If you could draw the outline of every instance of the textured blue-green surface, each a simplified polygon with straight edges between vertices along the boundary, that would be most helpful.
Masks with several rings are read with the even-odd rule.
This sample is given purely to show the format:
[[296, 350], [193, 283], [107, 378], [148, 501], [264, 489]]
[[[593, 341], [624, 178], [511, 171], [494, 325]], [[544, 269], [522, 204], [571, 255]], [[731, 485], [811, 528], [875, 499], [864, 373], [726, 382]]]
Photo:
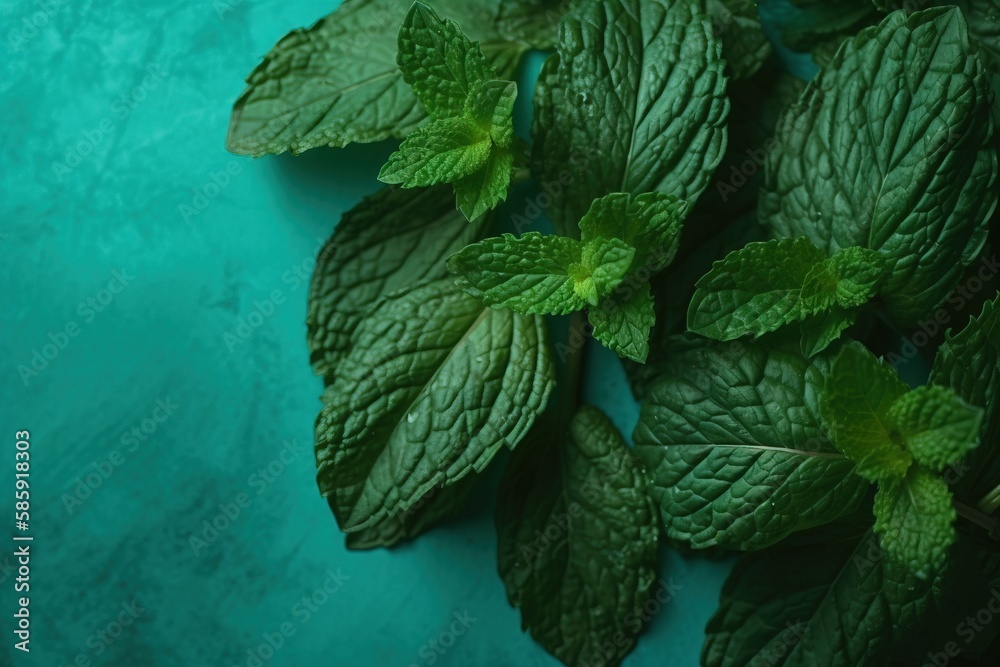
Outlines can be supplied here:
[[[0, 664], [33, 665], [345, 665], [556, 665], [519, 627], [519, 613], [509, 607], [496, 571], [495, 539], [488, 502], [474, 516], [392, 552], [349, 553], [314, 482], [311, 440], [322, 382], [311, 374], [305, 340], [306, 282], [317, 250], [341, 214], [377, 186], [375, 175], [392, 146], [363, 147], [254, 161], [229, 155], [224, 147], [230, 105], [243, 89], [242, 79], [282, 35], [331, 11], [331, 1], [226, 0], [23, 0], [0, 2], [0, 87], [2, 91], [2, 268], [2, 449], [5, 460], [0, 516], [11, 517], [13, 432], [30, 428], [32, 447], [32, 636], [30, 656], [14, 651], [10, 625], [13, 580], [11, 547], [0, 552], [4, 623]], [[726, 566], [670, 552], [662, 572], [676, 591], [625, 665], [694, 666]], [[638, 414], [616, 360], [594, 349], [589, 399], [605, 407], [628, 434]], [[191, 538], [241, 499], [247, 506], [213, 539], [192, 547]], [[437, 639], [448, 645], [455, 612], [475, 619], [442, 655], [427, 647]], [[289, 635], [275, 651], [258, 648], [283, 627]], [[336, 592], [318, 594], [330, 570], [342, 580]], [[241, 320], [257, 324], [242, 338]], [[316, 594], [312, 609], [300, 601]]]

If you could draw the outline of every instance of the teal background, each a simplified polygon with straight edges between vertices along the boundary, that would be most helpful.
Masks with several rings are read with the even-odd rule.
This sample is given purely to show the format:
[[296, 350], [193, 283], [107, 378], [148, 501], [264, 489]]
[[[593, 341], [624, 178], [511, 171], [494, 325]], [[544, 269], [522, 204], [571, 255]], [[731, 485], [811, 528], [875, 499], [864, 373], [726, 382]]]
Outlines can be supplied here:
[[[322, 385], [309, 368], [305, 336], [307, 282], [317, 250], [343, 212], [379, 186], [374, 177], [392, 146], [380, 145], [257, 160], [229, 155], [224, 145], [231, 104], [243, 89], [243, 79], [275, 42], [292, 28], [309, 25], [338, 3], [327, 0], [138, 0], [0, 1], [1, 281], [2, 431], [5, 473], [12, 468], [15, 430], [30, 429], [32, 446], [31, 656], [12, 650], [12, 547], [0, 551], [4, 624], [0, 663], [22, 665], [360, 665], [557, 665], [520, 628], [519, 612], [509, 607], [497, 571], [489, 494], [479, 499], [474, 515], [394, 551], [349, 552], [314, 484], [311, 441]], [[729, 565], [668, 552], [662, 575], [676, 595], [655, 617], [626, 665], [696, 665], [705, 628]], [[638, 413], [616, 358], [591, 346], [587, 394], [630, 435]], [[476, 621], [433, 664], [422, 650], [465, 612]], [[248, 503], [216, 538], [196, 549], [189, 540], [245, 495]], [[340, 575], [342, 587], [309, 612], [299, 601], [322, 586], [329, 570]], [[268, 659], [255, 662], [248, 655], [287, 622], [294, 631]], [[143, 611], [109, 643], [99, 637], [133, 599]], [[275, 295], [279, 297], [247, 340], [238, 337], [237, 326]], [[46, 350], [52, 358], [33, 376], [18, 370]], [[0, 489], [0, 511], [6, 523], [12, 512], [10, 492]]]

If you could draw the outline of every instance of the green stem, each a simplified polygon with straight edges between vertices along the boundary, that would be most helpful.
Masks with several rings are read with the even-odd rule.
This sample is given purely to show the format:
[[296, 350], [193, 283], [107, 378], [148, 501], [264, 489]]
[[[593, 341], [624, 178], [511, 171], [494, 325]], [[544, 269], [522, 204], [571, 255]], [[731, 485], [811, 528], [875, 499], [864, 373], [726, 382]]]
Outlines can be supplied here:
[[1000, 485], [998, 485], [977, 502], [977, 508], [986, 515], [993, 515], [1000, 507]]
[[976, 509], [957, 501], [952, 501], [958, 515], [963, 518], [987, 530], [991, 538], [996, 539], [1000, 539], [1000, 524], [991, 517], [983, 513]]
[[581, 403], [582, 378], [586, 343], [585, 329], [586, 317], [583, 311], [577, 311], [570, 316], [567, 346], [568, 351], [564, 368], [564, 390], [561, 395], [560, 414], [565, 416], [567, 423], [572, 417]]

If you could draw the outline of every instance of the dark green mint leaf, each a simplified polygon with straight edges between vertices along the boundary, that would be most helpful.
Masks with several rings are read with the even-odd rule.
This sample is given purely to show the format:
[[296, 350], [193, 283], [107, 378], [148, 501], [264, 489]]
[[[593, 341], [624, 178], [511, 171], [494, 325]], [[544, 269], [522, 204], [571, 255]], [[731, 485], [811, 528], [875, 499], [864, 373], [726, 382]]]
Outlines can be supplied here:
[[[293, 31], [280, 41], [248, 78], [248, 88], [234, 106], [227, 142], [230, 151], [256, 156], [290, 151], [297, 153], [320, 146], [344, 146], [354, 142], [373, 142], [393, 137], [402, 138], [415, 129], [426, 115], [397, 66], [397, 33], [410, 5], [399, 0], [347, 0], [337, 10], [310, 28]], [[483, 51], [502, 77], [510, 78], [526, 46], [505, 40], [495, 31], [495, 0], [471, 0], [446, 4], [436, 0], [429, 3], [444, 8], [448, 16], [458, 21], [473, 39], [483, 40]]]
[[708, 667], [746, 667], [752, 665], [780, 665], [784, 667], [849, 667], [887, 665], [890, 659], [893, 624], [890, 606], [882, 595], [883, 579], [877, 544], [869, 533], [863, 537], [746, 555], [737, 564], [723, 588], [720, 607], [707, 625], [707, 639], [702, 652], [702, 664]]
[[752, 0], [708, 0], [707, 7], [711, 15], [717, 34], [722, 36], [722, 54], [728, 65], [731, 75], [735, 79], [747, 78], [757, 72], [772, 53], [771, 45], [763, 31], [756, 3]]
[[339, 360], [347, 353], [354, 329], [376, 302], [384, 295], [408, 287], [423, 280], [447, 277], [446, 258], [477, 239], [485, 227], [480, 223], [470, 225], [455, 209], [451, 192], [445, 186], [419, 190], [384, 188], [366, 199], [345, 214], [319, 255], [313, 275], [309, 298], [308, 340], [314, 370], [331, 384]]
[[951, 484], [956, 498], [968, 503], [975, 504], [997, 486], [1000, 476], [1000, 306], [1000, 296], [986, 303], [980, 316], [972, 319], [966, 327], [957, 333], [948, 335], [939, 350], [933, 364], [930, 382], [937, 385], [948, 386], [967, 402], [985, 409], [980, 437], [981, 445], [965, 455], [945, 476]]
[[379, 547], [391, 547], [412, 540], [438, 524], [458, 517], [469, 493], [480, 478], [476, 475], [468, 475], [453, 485], [434, 489], [411, 508], [364, 530], [346, 534], [346, 543], [348, 548], [358, 550], [371, 549]]
[[366, 529], [409, 509], [437, 486], [453, 484], [472, 472], [482, 471], [502, 446], [515, 447], [544, 407], [555, 378], [545, 325], [540, 317], [526, 317], [508, 310], [493, 310], [458, 290], [449, 278], [420, 284], [385, 297], [354, 330], [349, 351], [339, 364], [337, 377], [324, 396], [325, 406], [316, 423], [317, 478], [322, 494], [330, 500], [341, 529], [348, 533]]
[[688, 311], [688, 326], [694, 332], [719, 340], [730, 340], [749, 334], [758, 335], [772, 331], [787, 323], [802, 319], [805, 315], [800, 298], [800, 292], [807, 277], [813, 269], [826, 259], [824, 252], [804, 238], [777, 240], [750, 244], [715, 263], [711, 271], [699, 280]]
[[673, 353], [660, 380], [649, 390], [634, 436], [636, 454], [651, 472], [653, 492], [670, 537], [690, 543], [695, 549], [716, 546], [746, 550], [768, 547], [796, 531], [829, 522], [855, 509], [869, 485], [854, 473], [855, 466], [828, 441], [821, 427], [818, 402], [830, 364], [825, 355], [806, 360], [795, 350], [776, 349], [761, 342], [749, 344], [713, 344]]
[[893, 271], [882, 292], [891, 315], [903, 326], [913, 325], [943, 299], [985, 243], [987, 220], [997, 201], [997, 154], [992, 141], [989, 85], [984, 68], [969, 41], [965, 20], [957, 9], [933, 8], [907, 16], [898, 11], [846, 43], [779, 122], [776, 138], [779, 148], [769, 155], [759, 210], [761, 220], [781, 236], [805, 236], [828, 252], [853, 245], [881, 251]]
[[[521, 609], [523, 627], [551, 653], [567, 665], [598, 664], [616, 666], [634, 645], [636, 635], [647, 618], [642, 610], [650, 595], [656, 576], [658, 527], [656, 509], [648, 495], [646, 479], [614, 425], [598, 409], [584, 406], [571, 421], [568, 434], [551, 433], [516, 450], [502, 484], [497, 513], [499, 567], [511, 604]], [[614, 647], [613, 655], [608, 656], [608, 646]]]
[[562, 195], [548, 209], [560, 233], [571, 234], [593, 200], [613, 192], [672, 194], [692, 205], [707, 186], [725, 148], [725, 123], [728, 112], [721, 46], [708, 19], [692, 17], [688, 3], [660, 0], [613, 0], [586, 3], [560, 23], [558, 53], [545, 64], [536, 95], [533, 162], [535, 176], [542, 182], [559, 182], [568, 171], [570, 177]]

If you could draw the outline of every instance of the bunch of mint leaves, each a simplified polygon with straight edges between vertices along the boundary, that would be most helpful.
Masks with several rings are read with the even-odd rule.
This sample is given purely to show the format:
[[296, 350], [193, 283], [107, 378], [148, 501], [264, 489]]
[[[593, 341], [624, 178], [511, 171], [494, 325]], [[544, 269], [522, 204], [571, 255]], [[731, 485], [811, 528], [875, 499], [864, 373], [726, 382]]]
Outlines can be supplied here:
[[[705, 666], [978, 664], [1000, 633], [1000, 622], [967, 624], [1000, 590], [1000, 298], [996, 290], [1000, 20], [997, 0], [896, 4], [875, 0], [643, 0], [348, 0], [314, 26], [287, 34], [252, 73], [233, 111], [228, 147], [253, 156], [402, 139], [377, 177], [388, 185], [345, 214], [320, 254], [311, 288], [307, 330], [313, 365], [327, 385], [316, 427], [317, 481], [352, 549], [393, 547], [464, 513], [471, 492], [488, 484], [488, 467], [506, 465], [495, 510], [500, 575], [525, 629], [567, 666], [618, 665], [634, 647], [659, 589], [661, 540], [685, 551], [742, 552], [706, 630]], [[590, 338], [620, 356], [643, 408], [630, 445], [607, 416], [579, 399]], [[809, 51], [822, 67], [808, 83], [784, 72], [759, 17], [778, 3], [792, 4], [771, 35], [786, 48]], [[528, 50], [547, 55], [532, 96], [514, 81]], [[534, 98], [530, 133], [513, 122], [519, 96]], [[546, 222], [509, 196], [528, 188], [538, 193]]]

